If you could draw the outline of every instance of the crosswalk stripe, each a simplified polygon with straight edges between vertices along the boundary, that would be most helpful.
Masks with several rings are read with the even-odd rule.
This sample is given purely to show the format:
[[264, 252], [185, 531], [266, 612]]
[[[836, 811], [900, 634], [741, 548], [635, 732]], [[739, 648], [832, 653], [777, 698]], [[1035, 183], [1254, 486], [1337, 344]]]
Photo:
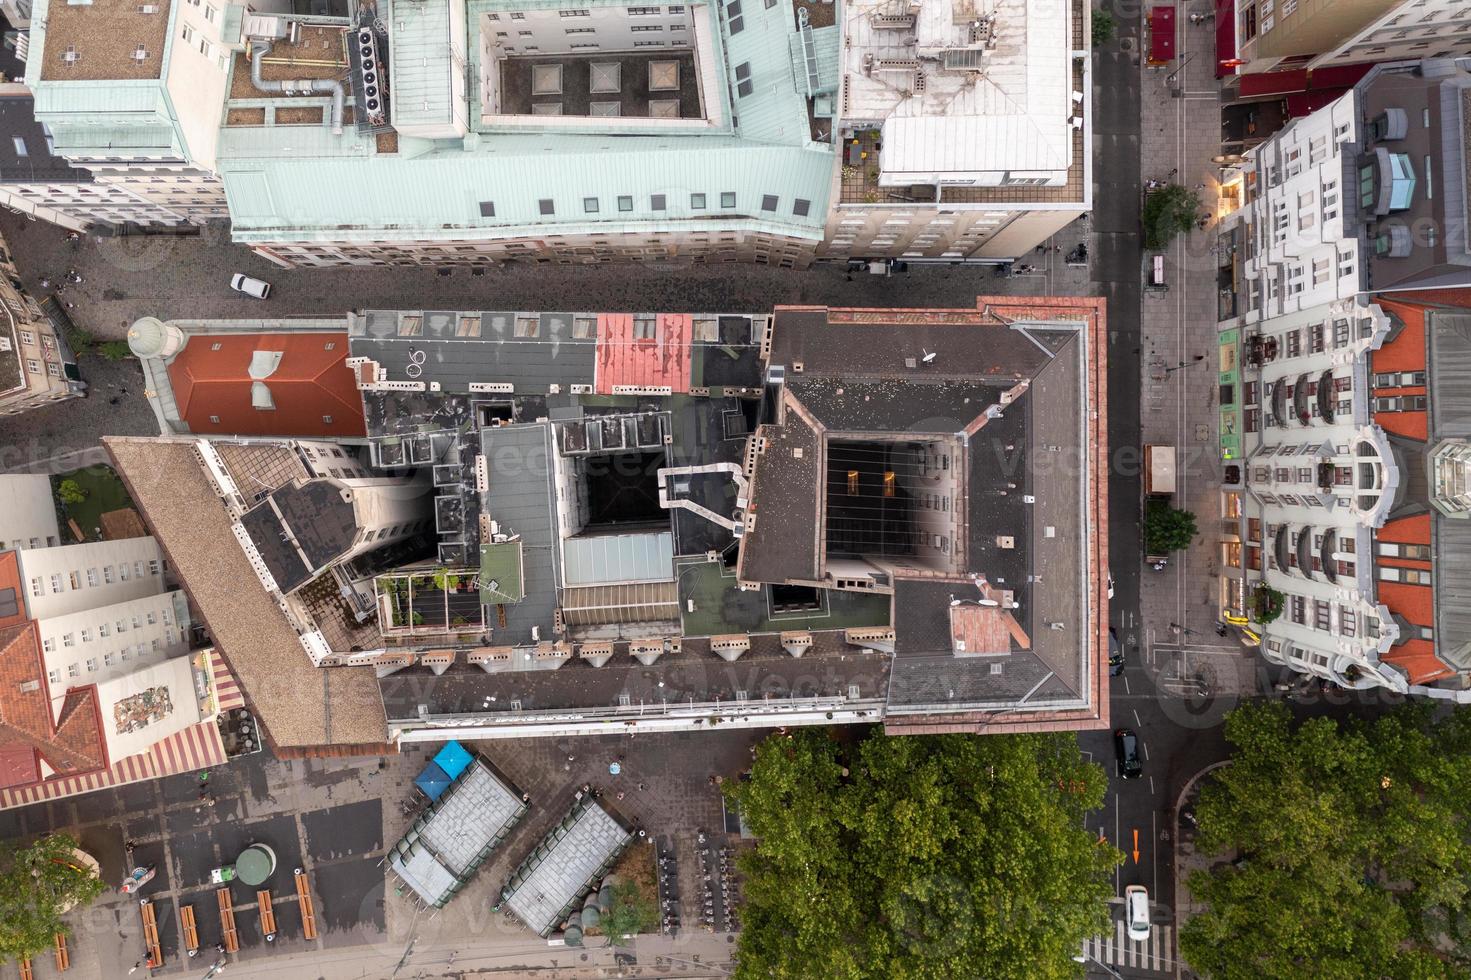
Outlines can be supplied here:
[[1127, 937], [1125, 923], [1116, 921], [1113, 934], [1094, 937], [1084, 941], [1083, 946], [1084, 955], [1098, 962], [1110, 965], [1123, 966], [1167, 973], [1173, 969], [1172, 947], [1173, 937], [1173, 925], [1159, 925], [1152, 928], [1148, 939], [1136, 942]]

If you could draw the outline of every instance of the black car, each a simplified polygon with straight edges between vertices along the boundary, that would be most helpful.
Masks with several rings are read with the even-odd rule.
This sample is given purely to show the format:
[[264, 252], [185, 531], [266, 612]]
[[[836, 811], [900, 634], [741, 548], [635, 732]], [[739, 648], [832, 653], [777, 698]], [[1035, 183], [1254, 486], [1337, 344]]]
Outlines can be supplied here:
[[1125, 662], [1124, 654], [1113, 627], [1109, 628], [1109, 676], [1116, 676], [1123, 673]]
[[1132, 729], [1120, 728], [1114, 732], [1119, 777], [1127, 779], [1138, 778], [1142, 773], [1139, 742], [1137, 734]]

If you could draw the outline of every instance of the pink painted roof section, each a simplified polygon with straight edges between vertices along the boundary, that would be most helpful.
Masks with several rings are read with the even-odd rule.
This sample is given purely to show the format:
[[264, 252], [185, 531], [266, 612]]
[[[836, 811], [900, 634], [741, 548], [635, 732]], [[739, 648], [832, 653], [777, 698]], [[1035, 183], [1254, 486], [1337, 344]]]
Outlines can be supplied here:
[[692, 317], [687, 314], [656, 314], [655, 337], [637, 340], [634, 335], [634, 316], [629, 314], [599, 314], [598, 321], [595, 390], [597, 394], [612, 394], [615, 386], [666, 387], [677, 393], [687, 393], [690, 386], [692, 347]]

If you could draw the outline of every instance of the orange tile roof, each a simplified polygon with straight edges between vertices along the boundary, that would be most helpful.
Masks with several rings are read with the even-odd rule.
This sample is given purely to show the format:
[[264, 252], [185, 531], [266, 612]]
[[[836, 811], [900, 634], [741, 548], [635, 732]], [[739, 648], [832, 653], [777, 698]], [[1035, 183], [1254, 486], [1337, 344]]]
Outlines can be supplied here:
[[[283, 334], [194, 335], [167, 367], [179, 413], [193, 432], [304, 437], [360, 437], [366, 434], [363, 410], [353, 371], [345, 365], [349, 342], [345, 333], [309, 333]], [[250, 362], [256, 350], [282, 353], [278, 368], [265, 380], [276, 408], [264, 410], [253, 407]]]
[[687, 314], [658, 314], [655, 338], [637, 339], [634, 335], [634, 316], [627, 314], [600, 314], [598, 318], [595, 391], [600, 394], [611, 394], [615, 386], [668, 387], [675, 393], [685, 393], [689, 391], [692, 359], [692, 317]]
[[[53, 721], [50, 689], [34, 623], [22, 623], [0, 631], [0, 752], [4, 753], [0, 768], [0, 785], [9, 787], [21, 784], [10, 780], [33, 782], [41, 775], [36, 760], [43, 760], [59, 775], [72, 775], [107, 767], [107, 757], [95, 684], [70, 690], [65, 695], [59, 717]], [[23, 759], [28, 752], [32, 762], [28, 765]]]
[[1382, 662], [1401, 667], [1408, 672], [1410, 684], [1424, 684], [1455, 674], [1453, 670], [1434, 655], [1434, 643], [1430, 640], [1413, 639], [1397, 645], [1380, 658]]

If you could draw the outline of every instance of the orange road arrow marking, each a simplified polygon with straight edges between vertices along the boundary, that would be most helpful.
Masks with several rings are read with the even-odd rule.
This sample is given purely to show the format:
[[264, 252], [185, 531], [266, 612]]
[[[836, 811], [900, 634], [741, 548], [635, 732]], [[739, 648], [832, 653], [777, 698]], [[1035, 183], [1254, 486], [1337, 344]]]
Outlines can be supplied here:
[[1139, 848], [1139, 831], [1136, 829], [1133, 830], [1133, 842], [1132, 855], [1134, 863], [1137, 865], [1139, 861], [1139, 857], [1140, 853]]

